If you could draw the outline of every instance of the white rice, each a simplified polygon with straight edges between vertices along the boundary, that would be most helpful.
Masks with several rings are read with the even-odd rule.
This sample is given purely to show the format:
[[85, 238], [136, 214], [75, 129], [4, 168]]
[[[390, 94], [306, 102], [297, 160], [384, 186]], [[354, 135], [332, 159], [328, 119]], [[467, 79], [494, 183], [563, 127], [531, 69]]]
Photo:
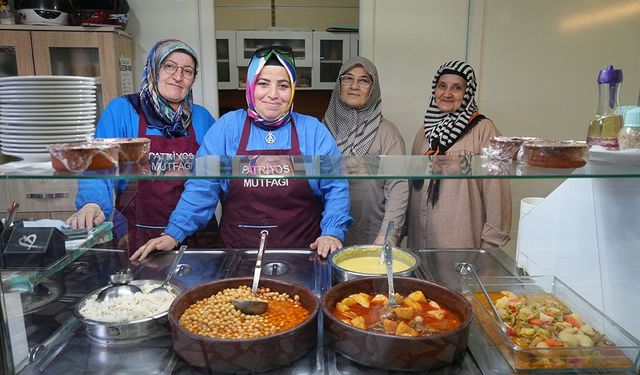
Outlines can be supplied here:
[[145, 284], [139, 287], [143, 293], [138, 293], [128, 296], [121, 296], [105, 301], [99, 302], [96, 300], [97, 294], [87, 299], [80, 310], [80, 314], [86, 318], [97, 321], [115, 323], [120, 323], [132, 321], [149, 317], [167, 311], [177, 295], [167, 292], [148, 294], [149, 290], [150, 291], [161, 284]]

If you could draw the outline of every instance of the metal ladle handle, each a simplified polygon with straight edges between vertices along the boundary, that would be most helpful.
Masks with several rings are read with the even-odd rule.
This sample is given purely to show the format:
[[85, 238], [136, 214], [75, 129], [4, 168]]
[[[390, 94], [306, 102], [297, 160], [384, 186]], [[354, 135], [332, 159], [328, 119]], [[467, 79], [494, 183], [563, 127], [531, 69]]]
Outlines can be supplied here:
[[[384, 245], [385, 245], [389, 242], [391, 234], [393, 231], [395, 224], [393, 220], [390, 220], [388, 223], [385, 235], [384, 241]], [[384, 247], [381, 252], [380, 259], [380, 264], [384, 264], [385, 260], [385, 254]]]
[[162, 285], [165, 289], [168, 285], [169, 281], [173, 276], [175, 274], [178, 262], [179, 262], [188, 246], [189, 245], [182, 245], [179, 249], [179, 250], [173, 261], [166, 278]]
[[474, 277], [493, 312], [500, 327], [502, 331], [508, 334], [507, 327], [498, 312], [495, 306], [483, 284], [478, 275], [473, 265], [469, 263], [462, 262], [455, 265], [456, 270], [463, 276], [467, 276], [470, 274]]
[[393, 255], [392, 248], [389, 241], [387, 240], [384, 245], [383, 252], [385, 256], [385, 263], [388, 282], [388, 292], [389, 306], [396, 306], [397, 304], [395, 296], [394, 284], [393, 277]]
[[257, 290], [262, 266], [262, 260], [266, 244], [266, 240], [269, 233], [267, 230], [262, 230], [260, 233], [261, 235], [259, 247], [257, 255], [256, 265], [254, 270], [254, 274], [252, 286], [252, 292], [254, 295], [257, 294]]

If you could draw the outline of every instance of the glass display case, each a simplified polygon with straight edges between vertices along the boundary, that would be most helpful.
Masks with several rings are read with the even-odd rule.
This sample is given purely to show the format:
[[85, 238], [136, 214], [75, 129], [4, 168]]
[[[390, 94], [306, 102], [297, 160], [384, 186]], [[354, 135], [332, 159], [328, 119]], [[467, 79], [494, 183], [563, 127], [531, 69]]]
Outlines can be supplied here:
[[[105, 286], [110, 275], [123, 270], [129, 265], [126, 248], [114, 240], [116, 218], [110, 217], [104, 225], [91, 234], [90, 241], [68, 246], [65, 255], [40, 269], [2, 269], [0, 296], [2, 340], [1, 365], [5, 374], [58, 374], [70, 372], [196, 374], [206, 370], [193, 367], [174, 352], [170, 330], [166, 323], [151, 337], [130, 342], [97, 342], [87, 336], [85, 324], [74, 313], [75, 305], [89, 293]], [[534, 181], [544, 179], [555, 179], [601, 181], [633, 181], [640, 177], [640, 163], [616, 164], [589, 162], [583, 167], [575, 169], [539, 168], [513, 162], [494, 162], [482, 157], [447, 158], [447, 164], [464, 164], [466, 168], [443, 168], [438, 156], [371, 156], [367, 157], [298, 157], [293, 160], [293, 174], [273, 175], [251, 175], [251, 179], [275, 180], [298, 179], [501, 179]], [[90, 171], [78, 174], [55, 171], [46, 163], [27, 168], [12, 168], [10, 163], [0, 164], [0, 180], [34, 181], [44, 184], [54, 181], [68, 181], [74, 183], [87, 180], [126, 181], [192, 179], [247, 179], [248, 157], [228, 157], [211, 156], [196, 159], [190, 176], [152, 176], [147, 168], [122, 168], [105, 171]], [[440, 251], [436, 249], [409, 249], [422, 259], [417, 276], [460, 291], [459, 276], [454, 267], [461, 262], [476, 264], [480, 276], [515, 276], [518, 271], [515, 262], [499, 249], [483, 250], [473, 249]], [[172, 281], [185, 290], [205, 282], [232, 277], [252, 275], [256, 249], [188, 249]], [[304, 286], [321, 297], [331, 285], [330, 267], [307, 249], [268, 249], [265, 255], [263, 272], [270, 272], [269, 277], [281, 278]], [[434, 374], [450, 374], [513, 373], [507, 361], [480, 325], [472, 322], [468, 352], [447, 367], [433, 370]], [[389, 372], [362, 367], [336, 352], [323, 340], [321, 323], [316, 347], [289, 365], [267, 373], [356, 374]], [[163, 279], [173, 259], [174, 252], [158, 254], [142, 264], [135, 264], [133, 271], [136, 279]], [[623, 230], [638, 232], [634, 222], [623, 223]], [[627, 203], [630, 209], [640, 209], [639, 201], [632, 201]], [[547, 243], [548, 247], [560, 252], [559, 243]]]

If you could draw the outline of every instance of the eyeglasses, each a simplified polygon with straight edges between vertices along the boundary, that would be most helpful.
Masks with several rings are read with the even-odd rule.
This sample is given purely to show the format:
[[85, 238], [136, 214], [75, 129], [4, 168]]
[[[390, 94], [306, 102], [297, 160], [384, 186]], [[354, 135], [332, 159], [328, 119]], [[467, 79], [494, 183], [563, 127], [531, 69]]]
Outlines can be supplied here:
[[356, 78], [351, 75], [341, 75], [339, 78], [341, 85], [346, 86], [351, 86], [354, 82], [355, 81], [359, 87], [365, 88], [369, 88], [372, 84], [372, 80], [366, 77], [361, 77], [356, 79]]
[[178, 69], [182, 69], [182, 73], [185, 78], [190, 79], [194, 77], [196, 73], [195, 69], [189, 66], [179, 66], [172, 61], [166, 61], [161, 65], [162, 69], [166, 74], [171, 75], [175, 74]]
[[268, 46], [259, 48], [254, 52], [254, 57], [262, 57], [267, 56], [270, 52], [274, 51], [281, 55], [290, 56], [293, 60], [294, 56], [293, 51], [290, 46], [278, 45], [274, 45], [272, 46]]

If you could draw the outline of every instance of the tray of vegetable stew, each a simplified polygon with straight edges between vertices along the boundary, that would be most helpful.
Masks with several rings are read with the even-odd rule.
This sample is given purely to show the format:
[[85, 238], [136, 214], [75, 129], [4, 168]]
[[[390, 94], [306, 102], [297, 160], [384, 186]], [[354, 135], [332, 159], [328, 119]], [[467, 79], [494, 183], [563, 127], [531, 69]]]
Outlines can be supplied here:
[[640, 359], [640, 343], [624, 329], [554, 276], [471, 277], [462, 275], [461, 282], [463, 293], [470, 301], [477, 320], [511, 366], [515, 371], [537, 373], [591, 371], [605, 372], [637, 370]]

